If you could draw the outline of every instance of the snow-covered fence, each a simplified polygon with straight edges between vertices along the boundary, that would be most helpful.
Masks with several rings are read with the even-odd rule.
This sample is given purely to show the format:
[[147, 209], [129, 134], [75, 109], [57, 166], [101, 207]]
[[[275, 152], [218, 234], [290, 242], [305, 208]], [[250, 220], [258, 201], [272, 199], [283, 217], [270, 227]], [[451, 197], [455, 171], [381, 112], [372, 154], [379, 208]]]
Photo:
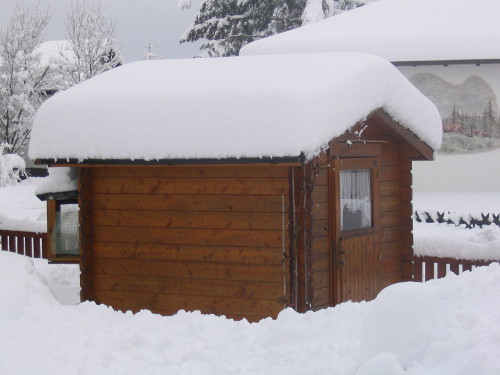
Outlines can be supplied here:
[[415, 221], [429, 223], [445, 223], [460, 226], [464, 225], [467, 228], [482, 227], [494, 224], [500, 227], [500, 213], [481, 213], [477, 215], [462, 215], [454, 213], [437, 211], [434, 213], [430, 213], [427, 211], [414, 211], [414, 217]]
[[47, 259], [47, 233], [40, 233], [16, 231], [0, 230], [0, 242], [1, 250], [8, 251], [34, 258], [43, 258]]
[[426, 281], [445, 277], [448, 274], [452, 272], [458, 275], [465, 271], [469, 271], [480, 266], [485, 266], [498, 261], [490, 260], [469, 260], [449, 258], [444, 258], [425, 256], [414, 256], [413, 261], [414, 266], [413, 279], [415, 281]]

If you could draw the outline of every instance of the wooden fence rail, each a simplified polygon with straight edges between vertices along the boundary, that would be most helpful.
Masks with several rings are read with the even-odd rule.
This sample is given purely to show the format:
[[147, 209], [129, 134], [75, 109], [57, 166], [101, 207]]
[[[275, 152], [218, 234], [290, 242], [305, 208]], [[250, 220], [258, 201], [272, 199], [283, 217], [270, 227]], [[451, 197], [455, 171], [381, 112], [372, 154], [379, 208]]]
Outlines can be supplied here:
[[425, 256], [421, 257], [416, 256], [413, 258], [414, 270], [413, 281], [421, 281], [421, 282], [445, 277], [448, 274], [452, 272], [458, 275], [465, 271], [469, 271], [480, 266], [486, 266], [497, 261], [489, 260], [468, 260], [449, 258], [442, 258]]
[[37, 233], [17, 231], [0, 230], [0, 242], [1, 250], [12, 252], [34, 258], [43, 258], [47, 259], [47, 233]]

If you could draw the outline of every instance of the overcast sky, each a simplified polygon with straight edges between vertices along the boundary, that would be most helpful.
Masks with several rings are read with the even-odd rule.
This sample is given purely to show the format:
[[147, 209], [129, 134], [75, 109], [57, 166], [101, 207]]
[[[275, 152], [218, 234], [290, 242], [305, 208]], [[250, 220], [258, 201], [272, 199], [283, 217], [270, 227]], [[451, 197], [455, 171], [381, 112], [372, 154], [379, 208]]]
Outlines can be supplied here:
[[[191, 23], [195, 14], [199, 7], [199, 1], [194, 0], [192, 9], [181, 11], [177, 9], [177, 0], [101, 0], [105, 14], [115, 22], [118, 43], [127, 62], [142, 60], [149, 42], [155, 47], [152, 52], [167, 58], [189, 58], [195, 56], [199, 49], [199, 44], [187, 43], [179, 46], [180, 37]], [[72, 0], [39, 0], [43, 6], [48, 5], [52, 15], [51, 20], [44, 33], [44, 41], [65, 39], [65, 20]], [[0, 26], [3, 27], [9, 20], [12, 15], [16, 4], [20, 0], [0, 0]], [[36, 3], [38, 0], [22, 0], [22, 3], [31, 4]]]

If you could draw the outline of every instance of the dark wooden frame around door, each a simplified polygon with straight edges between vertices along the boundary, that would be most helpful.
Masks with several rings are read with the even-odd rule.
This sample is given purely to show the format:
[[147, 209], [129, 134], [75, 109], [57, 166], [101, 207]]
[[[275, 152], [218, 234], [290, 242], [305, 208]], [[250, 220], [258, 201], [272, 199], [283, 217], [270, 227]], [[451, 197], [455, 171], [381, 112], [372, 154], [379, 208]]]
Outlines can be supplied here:
[[[357, 301], [374, 299], [380, 287], [380, 246], [379, 240], [380, 220], [379, 161], [377, 157], [361, 158], [331, 159], [333, 168], [330, 168], [330, 221], [332, 226], [330, 232], [332, 268], [330, 279], [331, 300], [333, 305], [350, 300]], [[341, 231], [340, 218], [340, 170], [355, 170], [357, 169], [369, 169], [371, 178], [372, 225], [368, 228], [346, 231]]]

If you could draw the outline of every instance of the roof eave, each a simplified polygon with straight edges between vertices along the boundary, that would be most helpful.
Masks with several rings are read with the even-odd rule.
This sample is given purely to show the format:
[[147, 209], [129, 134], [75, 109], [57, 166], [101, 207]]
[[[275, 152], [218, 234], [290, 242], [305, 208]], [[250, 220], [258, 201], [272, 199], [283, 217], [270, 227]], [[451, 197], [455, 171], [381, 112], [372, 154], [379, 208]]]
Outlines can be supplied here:
[[416, 152], [413, 156], [411, 154], [412, 160], [434, 160], [434, 150], [409, 130], [404, 127], [396, 121], [383, 109], [376, 109], [369, 117], [375, 121], [380, 126], [386, 130], [386, 131], [400, 139], [402, 139], [412, 146]]
[[183, 166], [210, 165], [235, 165], [264, 164], [281, 165], [285, 164], [290, 165], [301, 165], [305, 163], [306, 161], [305, 155], [301, 154], [297, 156], [277, 157], [230, 158], [222, 158], [218, 159], [212, 158], [188, 159], [169, 159], [147, 160], [105, 159], [58, 159], [36, 159], [34, 164], [43, 164], [51, 166], [72, 166], [76, 167], [93, 166]]

